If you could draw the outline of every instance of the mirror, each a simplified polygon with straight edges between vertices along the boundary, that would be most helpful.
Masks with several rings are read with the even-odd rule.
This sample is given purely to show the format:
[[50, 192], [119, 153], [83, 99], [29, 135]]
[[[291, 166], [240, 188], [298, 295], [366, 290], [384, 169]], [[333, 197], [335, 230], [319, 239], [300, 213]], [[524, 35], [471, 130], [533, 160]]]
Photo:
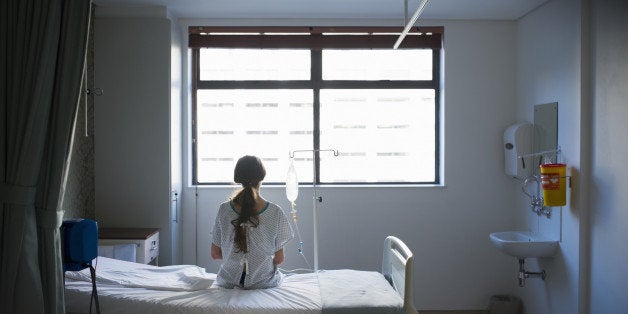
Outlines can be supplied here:
[[[533, 152], [538, 153], [538, 152], [549, 151], [557, 149], [558, 133], [558, 102], [551, 103], [536, 105], [534, 107], [534, 124], [533, 147]], [[552, 162], [557, 162], [555, 153], [551, 153], [540, 156], [534, 160], [535, 165], [540, 165], [544, 159], [548, 159]], [[535, 173], [538, 174], [538, 167], [535, 167]]]

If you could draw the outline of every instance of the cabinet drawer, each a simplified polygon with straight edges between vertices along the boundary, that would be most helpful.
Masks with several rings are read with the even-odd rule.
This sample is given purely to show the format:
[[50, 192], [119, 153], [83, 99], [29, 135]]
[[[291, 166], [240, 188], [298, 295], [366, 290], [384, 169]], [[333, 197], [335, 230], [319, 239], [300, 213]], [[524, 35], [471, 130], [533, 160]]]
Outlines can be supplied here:
[[144, 248], [143, 246], [144, 254], [144, 263], [149, 263], [151, 262], [157, 258], [159, 254], [159, 233], [155, 233], [155, 234], [148, 238], [144, 243]]
[[154, 264], [158, 264], [159, 248], [159, 233], [158, 229], [110, 228], [103, 228], [99, 235], [99, 245], [103, 246], [108, 245], [133, 244], [136, 250], [135, 254], [136, 258], [135, 262], [147, 264], [154, 262]]

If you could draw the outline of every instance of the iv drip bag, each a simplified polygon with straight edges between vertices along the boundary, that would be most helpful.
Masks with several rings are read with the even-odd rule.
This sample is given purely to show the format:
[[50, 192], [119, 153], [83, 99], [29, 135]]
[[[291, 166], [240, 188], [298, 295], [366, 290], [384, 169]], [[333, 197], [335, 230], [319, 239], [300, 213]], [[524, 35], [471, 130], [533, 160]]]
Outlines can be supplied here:
[[292, 158], [290, 161], [290, 165], [287, 173], [286, 182], [286, 196], [288, 200], [292, 203], [294, 203], [298, 196], [298, 182], [297, 175], [293, 162]]

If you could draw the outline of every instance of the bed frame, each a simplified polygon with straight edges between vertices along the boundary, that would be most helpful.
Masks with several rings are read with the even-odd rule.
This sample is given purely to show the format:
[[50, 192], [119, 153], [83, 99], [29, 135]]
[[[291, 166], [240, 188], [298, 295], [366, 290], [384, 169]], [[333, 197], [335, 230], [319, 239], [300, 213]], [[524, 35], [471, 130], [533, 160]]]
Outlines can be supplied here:
[[388, 236], [385, 240], [384, 245], [382, 265], [382, 273], [386, 279], [403, 299], [404, 311], [407, 314], [416, 314], [417, 310], [414, 306], [412, 298], [413, 292], [412, 286], [413, 262], [413, 254], [407, 246], [399, 239], [393, 236]]

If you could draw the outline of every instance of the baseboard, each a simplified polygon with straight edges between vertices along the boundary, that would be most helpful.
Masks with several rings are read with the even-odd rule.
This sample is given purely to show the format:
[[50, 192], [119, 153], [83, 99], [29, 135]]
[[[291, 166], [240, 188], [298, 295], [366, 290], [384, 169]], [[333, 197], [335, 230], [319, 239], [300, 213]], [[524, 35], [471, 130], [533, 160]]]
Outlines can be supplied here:
[[489, 314], [489, 310], [420, 310], [419, 309], [418, 314]]

